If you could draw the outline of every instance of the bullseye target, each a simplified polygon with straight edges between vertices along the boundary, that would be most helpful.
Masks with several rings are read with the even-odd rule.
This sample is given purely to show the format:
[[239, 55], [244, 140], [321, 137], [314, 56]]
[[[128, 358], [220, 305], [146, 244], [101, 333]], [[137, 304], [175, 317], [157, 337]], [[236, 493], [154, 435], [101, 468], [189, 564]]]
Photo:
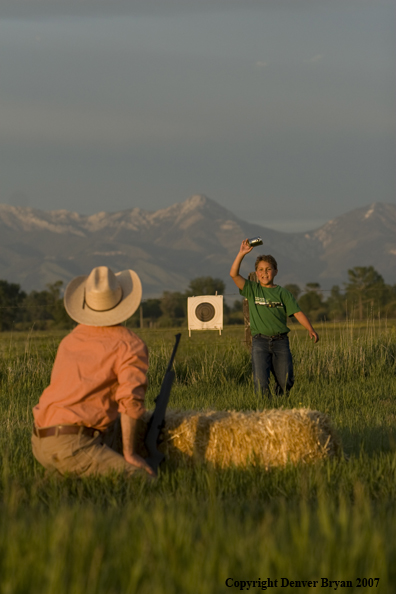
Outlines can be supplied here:
[[203, 295], [205, 296], [188, 297], [188, 308], [187, 306], [188, 318], [189, 336], [191, 336], [191, 330], [218, 330], [220, 334], [223, 327], [223, 295]]
[[203, 302], [205, 303], [201, 303], [196, 307], [195, 312], [196, 317], [202, 322], [208, 322], [212, 320], [215, 315], [215, 309], [211, 303]]

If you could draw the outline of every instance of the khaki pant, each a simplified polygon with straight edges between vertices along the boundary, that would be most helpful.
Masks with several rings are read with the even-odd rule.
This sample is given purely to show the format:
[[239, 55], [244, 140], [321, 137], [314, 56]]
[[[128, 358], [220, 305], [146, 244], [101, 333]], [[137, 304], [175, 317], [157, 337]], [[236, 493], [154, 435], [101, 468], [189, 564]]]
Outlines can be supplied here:
[[138, 474], [146, 475], [146, 472], [128, 463], [122, 455], [122, 438], [120, 421], [119, 419], [103, 434], [98, 433], [95, 438], [80, 434], [62, 435], [41, 438], [33, 434], [31, 438], [33, 453], [38, 462], [48, 470], [60, 473], [61, 475], [70, 474], [75, 474], [79, 476], [87, 476], [97, 474], [103, 475], [113, 472], [124, 472], [129, 475]]

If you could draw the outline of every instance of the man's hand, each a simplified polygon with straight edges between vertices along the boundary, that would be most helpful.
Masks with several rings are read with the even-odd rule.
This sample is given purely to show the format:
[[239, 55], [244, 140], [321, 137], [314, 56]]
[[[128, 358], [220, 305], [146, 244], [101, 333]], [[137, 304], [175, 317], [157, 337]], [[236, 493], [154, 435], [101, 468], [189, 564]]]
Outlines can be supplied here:
[[148, 474], [154, 478], [158, 476], [142, 457], [135, 453], [131, 453], [133, 454], [124, 454], [124, 457], [127, 462], [136, 467], [145, 470]]
[[121, 413], [121, 422], [123, 446], [123, 454], [126, 461], [131, 464], [146, 471], [150, 476], [154, 477], [158, 476], [156, 474], [141, 455], [138, 454], [138, 451], [142, 452], [142, 448], [144, 448], [144, 439], [147, 429], [147, 423], [141, 419], [134, 419], [123, 413]]

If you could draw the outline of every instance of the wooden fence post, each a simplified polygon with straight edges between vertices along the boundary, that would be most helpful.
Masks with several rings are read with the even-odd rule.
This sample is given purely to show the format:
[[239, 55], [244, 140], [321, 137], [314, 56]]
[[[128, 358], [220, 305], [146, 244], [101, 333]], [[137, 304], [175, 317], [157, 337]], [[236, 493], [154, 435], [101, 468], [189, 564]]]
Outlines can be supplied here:
[[[244, 324], [245, 328], [245, 344], [247, 349], [251, 352], [252, 344], [252, 338], [250, 330], [250, 322], [249, 307], [248, 300], [244, 298], [243, 305]], [[255, 272], [251, 272], [248, 276], [249, 281], [257, 282], [257, 276]]]

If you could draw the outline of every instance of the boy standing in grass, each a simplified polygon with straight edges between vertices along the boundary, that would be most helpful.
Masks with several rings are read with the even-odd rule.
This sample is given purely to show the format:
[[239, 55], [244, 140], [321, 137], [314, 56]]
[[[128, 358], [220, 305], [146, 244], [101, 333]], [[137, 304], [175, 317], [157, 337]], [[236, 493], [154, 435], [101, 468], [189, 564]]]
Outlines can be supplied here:
[[142, 456], [142, 448], [147, 426], [141, 417], [146, 410], [144, 403], [147, 384], [148, 354], [146, 345], [139, 337], [121, 324], [135, 312], [141, 301], [142, 290], [139, 277], [133, 270], [127, 270], [114, 274], [108, 267], [102, 266], [93, 269], [89, 276], [80, 276], [72, 280], [66, 288], [64, 299], [65, 308], [70, 317], [78, 323], [75, 329], [60, 342], [51, 376], [51, 383], [44, 391], [33, 411], [35, 421], [32, 438], [33, 455], [46, 469], [64, 474], [72, 473], [81, 476], [96, 474], [106, 474], [113, 471], [124, 472], [129, 475], [139, 472], [147, 476], [155, 474]]
[[290, 292], [278, 285], [274, 284], [274, 279], [278, 272], [277, 263], [274, 257], [270, 255], [261, 255], [256, 259], [255, 268], [258, 282], [249, 281], [241, 276], [239, 271], [242, 260], [253, 248], [246, 238], [242, 243], [238, 254], [230, 270], [230, 275], [238, 288], [241, 295], [248, 299], [252, 340], [252, 365], [255, 388], [257, 392], [269, 395], [269, 381], [271, 371], [275, 379], [275, 391], [277, 395], [287, 394], [293, 386], [294, 380], [292, 356], [290, 351], [288, 335], [289, 329], [286, 324], [288, 316], [293, 316], [308, 330], [310, 338], [316, 343], [320, 339], [305, 314], [300, 309], [294, 297]]

